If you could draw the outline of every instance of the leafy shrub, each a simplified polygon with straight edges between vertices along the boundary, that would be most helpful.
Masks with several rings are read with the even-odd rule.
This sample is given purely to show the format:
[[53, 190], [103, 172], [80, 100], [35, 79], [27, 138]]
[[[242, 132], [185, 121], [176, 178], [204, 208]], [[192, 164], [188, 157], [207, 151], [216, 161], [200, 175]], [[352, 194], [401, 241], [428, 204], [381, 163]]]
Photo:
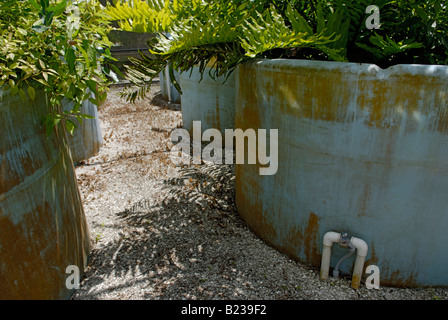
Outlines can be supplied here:
[[[101, 67], [104, 61], [111, 58], [109, 48], [111, 44], [106, 36], [110, 29], [109, 23], [105, 18], [99, 3], [93, 0], [64, 1], [36, 0], [8, 0], [0, 2], [0, 86], [6, 86], [13, 95], [18, 94], [25, 100], [27, 94], [33, 100], [37, 90], [42, 90], [47, 94], [50, 107], [49, 113], [45, 120], [48, 133], [65, 117], [68, 131], [73, 132], [75, 125], [69, 118], [69, 114], [80, 119], [88, 116], [79, 114], [79, 107], [83, 101], [89, 99], [97, 105], [106, 98], [108, 85], [110, 81], [107, 76], [113, 74], [108, 70]], [[75, 102], [73, 110], [62, 113], [59, 107], [63, 98]], [[90, 92], [94, 93], [94, 98], [90, 98]]]

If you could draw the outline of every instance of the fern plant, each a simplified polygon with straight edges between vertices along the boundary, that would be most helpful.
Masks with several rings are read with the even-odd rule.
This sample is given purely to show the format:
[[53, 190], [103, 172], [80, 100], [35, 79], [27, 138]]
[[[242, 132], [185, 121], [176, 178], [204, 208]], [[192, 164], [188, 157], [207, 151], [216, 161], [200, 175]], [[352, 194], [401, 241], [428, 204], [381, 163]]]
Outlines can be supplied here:
[[[265, 58], [291, 58], [372, 63], [385, 67], [400, 63], [448, 64], [448, 8], [439, 0], [360, 0], [356, 1], [334, 0], [294, 0], [290, 1], [274, 0], [268, 1], [232, 0], [228, 1], [220, 0], [205, 2], [198, 0], [177, 0], [164, 3], [163, 9], [159, 9], [155, 16], [170, 12], [173, 18], [163, 31], [169, 31], [170, 37], [161, 33], [159, 37], [150, 47], [150, 55], [137, 59], [131, 59], [132, 65], [128, 67], [127, 77], [138, 89], [129, 88], [122, 93], [127, 99], [132, 101], [145, 95], [150, 86], [152, 79], [169, 65], [171, 78], [177, 89], [181, 90], [174, 77], [173, 69], [183, 72], [190, 70], [195, 66], [199, 66], [201, 74], [206, 70], [205, 65], [213, 66], [211, 76], [228, 76], [238, 64], [250, 59]], [[366, 27], [366, 8], [370, 5], [376, 5], [380, 10], [381, 24], [379, 30], [371, 30]], [[137, 22], [137, 16], [127, 18]]]
[[[124, 90], [123, 95], [131, 101], [144, 96], [150, 86], [152, 79], [169, 65], [170, 69], [170, 76], [177, 89], [182, 92], [174, 77], [174, 69], [183, 72], [190, 71], [193, 67], [198, 66], [202, 75], [208, 65], [212, 76], [229, 76], [239, 63], [275, 48], [311, 48], [325, 53], [338, 60], [344, 60], [343, 56], [338, 54], [338, 50], [324, 45], [336, 41], [340, 38], [322, 29], [317, 33], [292, 26], [293, 32], [285, 23], [281, 12], [269, 1], [244, 1], [238, 0], [205, 2], [196, 0], [178, 0], [169, 5], [171, 14], [175, 17], [168, 29], [170, 33], [169, 38], [161, 33], [158, 39], [151, 44], [149, 56], [141, 55], [141, 59], [128, 58], [132, 64], [127, 70], [126, 78], [139, 90], [132, 89]], [[297, 20], [301, 18], [300, 14], [288, 7], [287, 15]], [[259, 38], [256, 31], [261, 27], [266, 33]], [[124, 13], [121, 17], [126, 18]]]
[[[128, 1], [118, 1], [113, 5], [108, 5], [105, 10], [105, 12], [109, 17], [110, 20], [117, 21], [119, 26], [120, 30], [145, 33], [160, 32], [167, 32], [172, 24], [176, 16], [169, 7], [170, 1], [166, 1], [164, 2], [155, 0], [151, 1], [132, 0]], [[175, 2], [173, 6], [177, 6]]]
[[[362, 62], [373, 63], [385, 68], [395, 64], [411, 63], [432, 64], [448, 64], [448, 7], [440, 0], [373, 0], [361, 0], [349, 2], [342, 0], [332, 0], [334, 6], [346, 8], [347, 18], [350, 19], [349, 40], [347, 44], [347, 60], [354, 62]], [[365, 27], [366, 16], [365, 9], [370, 5], [376, 5], [380, 10], [381, 24], [379, 30], [370, 30]]]
[[341, 11], [337, 11], [331, 15], [327, 24], [324, 19], [321, 6], [317, 6], [318, 24], [316, 32], [302, 16], [295, 11], [288, 5], [285, 13], [287, 18], [290, 23], [290, 28], [285, 24], [282, 16], [273, 6], [267, 10], [263, 14], [259, 14], [256, 19], [252, 17], [243, 23], [243, 31], [241, 39], [242, 46], [247, 56], [251, 58], [256, 58], [262, 56], [269, 57], [276, 54], [271, 51], [280, 49], [286, 53], [290, 48], [295, 51], [305, 48], [310, 48], [327, 55], [329, 59], [340, 61], [345, 61], [345, 56], [343, 50], [343, 45], [339, 43], [346, 40], [341, 35], [346, 34], [348, 25], [347, 23], [342, 24], [338, 23], [342, 17]]

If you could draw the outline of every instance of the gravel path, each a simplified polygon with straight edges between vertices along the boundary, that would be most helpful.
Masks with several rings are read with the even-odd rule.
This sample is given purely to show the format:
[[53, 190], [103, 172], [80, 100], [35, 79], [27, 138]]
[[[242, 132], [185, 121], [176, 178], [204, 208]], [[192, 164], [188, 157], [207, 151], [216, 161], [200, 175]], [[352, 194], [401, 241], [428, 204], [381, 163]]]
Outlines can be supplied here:
[[206, 300], [248, 299], [261, 300], [321, 300], [338, 299], [357, 300], [448, 299], [448, 288], [404, 289], [382, 287], [378, 290], [367, 290], [364, 285], [357, 291], [350, 288], [350, 279], [320, 281], [317, 270], [300, 264], [275, 250], [259, 239], [238, 216], [234, 202], [234, 166], [206, 164], [177, 168], [170, 160], [169, 153], [172, 146], [170, 135], [173, 129], [181, 126], [180, 105], [169, 106], [161, 99], [158, 85], [154, 85], [146, 99], [130, 105], [119, 97], [120, 87], [112, 88], [107, 101], [99, 110], [104, 140], [104, 144], [99, 154], [75, 168], [91, 233], [92, 249], [88, 266], [80, 287], [71, 298], [75, 300], [107, 299], [112, 300], [169, 300], [173, 299]]

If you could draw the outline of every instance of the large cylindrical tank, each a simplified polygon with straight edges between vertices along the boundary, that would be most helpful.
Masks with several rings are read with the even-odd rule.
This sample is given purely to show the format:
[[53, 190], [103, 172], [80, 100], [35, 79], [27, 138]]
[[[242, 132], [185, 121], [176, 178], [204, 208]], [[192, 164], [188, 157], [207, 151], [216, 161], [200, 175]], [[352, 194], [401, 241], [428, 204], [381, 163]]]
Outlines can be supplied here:
[[[171, 102], [173, 103], [177, 103], [177, 104], [181, 103], [181, 95], [172, 82], [169, 78], [169, 73], [167, 78], [165, 74], [167, 72], [165, 71], [159, 73], [159, 78], [161, 93], [163, 98], [168, 101], [171, 97]], [[175, 70], [174, 74], [176, 78], [176, 81], [179, 81], [179, 73]], [[168, 82], [167, 80], [168, 77]], [[169, 92], [168, 90], [169, 87]]]
[[[77, 126], [72, 135], [68, 133], [68, 140], [71, 152], [72, 159], [75, 164], [83, 160], [85, 160], [93, 156], [99, 152], [103, 142], [101, 127], [97, 106], [88, 100], [85, 100], [80, 107], [80, 113], [89, 115], [95, 118], [92, 119], [84, 118], [81, 123], [73, 117], [72, 120]], [[63, 105], [65, 110], [72, 110], [74, 103], [72, 102], [68, 102], [64, 100]]]
[[65, 131], [58, 127], [48, 138], [41, 118], [49, 112], [44, 93], [35, 95], [37, 99], [22, 101], [18, 95], [12, 96], [6, 89], [0, 89], [0, 127], [2, 131], [0, 140], [0, 299], [67, 299], [72, 292], [71, 285], [66, 286], [67, 277], [74, 275], [76, 279], [75, 273], [66, 273], [67, 267], [77, 266], [82, 275], [90, 248], [90, 238], [68, 145]]
[[222, 77], [214, 79], [209, 74], [210, 68], [206, 67], [202, 80], [199, 67], [195, 67], [190, 71], [181, 73], [179, 77], [182, 91], [181, 100], [182, 109], [183, 127], [191, 133], [193, 129], [193, 121], [200, 121], [202, 131], [209, 129], [217, 129], [224, 133], [226, 129], [234, 129], [235, 125], [235, 73], [232, 73], [228, 78]]
[[[236, 202], [238, 211], [256, 233], [275, 247], [302, 262], [318, 268], [321, 261], [323, 235], [328, 231], [347, 232], [366, 241], [369, 247], [365, 266], [374, 265], [380, 267], [380, 284], [406, 287], [448, 285], [448, 248], [448, 66], [398, 65], [383, 70], [374, 65], [349, 63], [297, 60], [261, 60], [240, 65], [237, 73], [236, 86], [236, 127], [243, 129], [278, 129], [278, 170], [275, 175], [263, 176], [259, 174], [259, 165], [236, 164]], [[331, 262], [332, 268], [347, 251], [334, 244], [335, 250]], [[342, 263], [340, 271], [351, 274], [355, 257]]]

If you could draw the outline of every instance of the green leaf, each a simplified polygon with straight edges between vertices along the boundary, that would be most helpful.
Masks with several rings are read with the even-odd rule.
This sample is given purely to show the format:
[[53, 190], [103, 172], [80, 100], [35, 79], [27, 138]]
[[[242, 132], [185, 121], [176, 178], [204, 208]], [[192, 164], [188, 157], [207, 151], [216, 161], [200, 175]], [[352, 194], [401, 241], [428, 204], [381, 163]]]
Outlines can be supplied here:
[[47, 137], [50, 136], [56, 126], [60, 123], [61, 119], [61, 116], [59, 115], [55, 115], [50, 113], [45, 116], [44, 116], [43, 120], [46, 131]]
[[97, 99], [93, 98], [89, 98], [88, 100], [95, 105], [99, 105], [99, 101]]
[[46, 69], [46, 66], [44, 62], [40, 59], [38, 60], [40, 65], [43, 70]]
[[14, 96], [19, 92], [19, 88], [16, 86], [13, 87], [12, 86], [10, 92], [12, 96]]
[[28, 90], [27, 88], [28, 94], [31, 100], [35, 100], [36, 94], [36, 93], [34, 88], [30, 86], [28, 86]]
[[23, 103], [24, 102], [27, 100], [27, 97], [24, 90], [22, 89], [24, 88], [20, 88], [19, 91], [19, 95]]
[[41, 8], [42, 6], [42, 11], [44, 11], [45, 12], [49, 5], [49, 0], [40, 0]]
[[88, 87], [95, 95], [95, 96], [98, 95], [97, 88], [97, 82], [93, 80], [86, 80], [86, 83]]
[[17, 28], [17, 32], [24, 36], [27, 36], [28, 32], [25, 30], [21, 28]]
[[100, 96], [100, 102], [104, 102], [107, 98], [107, 91], [104, 91]]
[[87, 114], [81, 114], [79, 115], [81, 118], [90, 119], [95, 119], [95, 117], [91, 115]]
[[81, 47], [79, 47], [79, 49], [82, 54], [83, 55], [87, 70], [88, 69], [90, 68], [90, 61], [89, 56], [85, 50]]
[[36, 81], [47, 87], [51, 87], [45, 80], [38, 78], [36, 78], [35, 81]]
[[64, 12], [67, 6], [67, 0], [66, 0], [61, 1], [61, 2], [54, 6], [49, 7], [47, 10], [50, 11], [54, 12], [54, 16], [58, 16]]
[[8, 67], [12, 70], [18, 67], [19, 65], [19, 63], [14, 63], [12, 64]]
[[[125, 76], [118, 67], [113, 64], [111, 64], [109, 65], [111, 69], [115, 72], [115, 74], [123, 78], [125, 78]], [[110, 74], [111, 70], [109, 69], [105, 69], [105, 73], [108, 74]]]
[[70, 72], [74, 72], [75, 70], [76, 55], [74, 49], [71, 47], [69, 47], [66, 52], [65, 57], [65, 59], [69, 67]]
[[65, 122], [67, 131], [73, 136], [74, 132], [75, 129], [78, 128], [76, 124], [71, 120], [67, 118]]
[[35, 0], [28, 0], [33, 7], [38, 10], [40, 9], [40, 7]]
[[325, 26], [325, 20], [322, 9], [321, 3], [318, 3], [316, 10], [317, 29], [317, 33], [321, 33], [324, 32]]
[[71, 101], [78, 104], [88, 98], [90, 91], [102, 94], [111, 82], [98, 68], [98, 64], [104, 62], [110, 55], [109, 49], [112, 44], [107, 37], [111, 29], [110, 24], [104, 18], [103, 10], [98, 1], [82, 0], [78, 1], [66, 0], [26, 0], [22, 1], [6, 0], [0, 0], [0, 84], [10, 86], [10, 92], [15, 95], [20, 95], [21, 99], [35, 99], [39, 87], [48, 98], [48, 113], [51, 115], [44, 120], [49, 133], [61, 120], [59, 108], [62, 99], [66, 97]]

